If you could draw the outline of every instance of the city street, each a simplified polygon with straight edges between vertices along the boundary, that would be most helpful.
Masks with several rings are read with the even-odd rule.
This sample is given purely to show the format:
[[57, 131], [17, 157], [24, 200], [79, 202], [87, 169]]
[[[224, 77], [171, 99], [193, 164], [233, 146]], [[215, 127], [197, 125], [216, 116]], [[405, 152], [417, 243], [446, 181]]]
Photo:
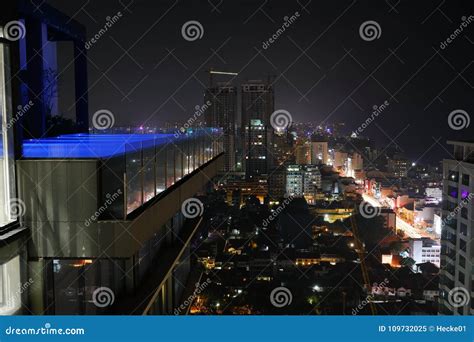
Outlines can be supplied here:
[[[415, 228], [404, 220], [397, 214], [396, 224], [397, 230], [402, 230], [408, 238], [420, 238], [424, 237], [429, 238], [436, 239], [436, 236], [420, 229]], [[381, 204], [377, 199], [372, 196], [366, 194], [362, 194], [363, 200], [375, 207], [386, 207]]]

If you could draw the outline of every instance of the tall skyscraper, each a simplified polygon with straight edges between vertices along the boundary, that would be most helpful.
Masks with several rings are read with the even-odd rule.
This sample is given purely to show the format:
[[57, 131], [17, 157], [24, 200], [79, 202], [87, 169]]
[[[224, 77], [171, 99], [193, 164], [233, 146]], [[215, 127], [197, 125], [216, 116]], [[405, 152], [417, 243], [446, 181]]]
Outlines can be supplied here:
[[[441, 251], [440, 290], [440, 314], [469, 315], [474, 314], [474, 302], [472, 294], [474, 290], [474, 281], [473, 264], [474, 246], [471, 241], [474, 231], [474, 226], [472, 214], [474, 210], [474, 203], [471, 196], [474, 190], [474, 143], [470, 142], [448, 141], [449, 144], [454, 146], [454, 158], [443, 160], [443, 203]], [[462, 301], [452, 299], [461, 297]]]
[[268, 127], [263, 124], [260, 119], [254, 119], [245, 127], [244, 148], [244, 159], [246, 174], [246, 178], [249, 180], [268, 173], [268, 166], [269, 146], [268, 141], [270, 133], [268, 131]]
[[237, 100], [237, 88], [226, 83], [221, 83], [216, 86], [212, 86], [206, 89], [205, 96], [205, 102], [206, 104], [210, 103], [207, 108], [205, 114], [206, 123], [208, 127], [219, 127], [223, 129], [223, 141], [225, 154], [224, 161], [224, 171], [234, 171], [236, 162], [235, 157], [235, 143]]
[[273, 158], [271, 152], [274, 130], [270, 122], [271, 115], [274, 111], [274, 92], [273, 87], [269, 82], [259, 81], [250, 81], [241, 85], [242, 115], [242, 132], [244, 135], [244, 160], [247, 179], [264, 174], [267, 174], [269, 169], [273, 164]]

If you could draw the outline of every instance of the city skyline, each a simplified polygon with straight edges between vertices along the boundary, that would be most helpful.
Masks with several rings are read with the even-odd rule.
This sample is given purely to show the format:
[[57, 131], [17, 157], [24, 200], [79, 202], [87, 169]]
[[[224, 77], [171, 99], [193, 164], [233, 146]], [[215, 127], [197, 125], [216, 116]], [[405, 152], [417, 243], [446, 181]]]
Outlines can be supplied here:
[[309, 0], [218, 3], [208, 0], [191, 3], [111, 0], [107, 4], [47, 2], [13, 0], [0, 12], [0, 150], [0, 263], [0, 315], [283, 315], [376, 315], [405, 316], [472, 315], [474, 311], [474, 148], [472, 124], [471, 78], [474, 20], [468, 1], [410, 4], [348, 0], [330, 4]]
[[[88, 51], [90, 78], [93, 85], [90, 90], [91, 112], [102, 107], [104, 98], [110, 99], [108, 109], [115, 113], [118, 125], [139, 125], [150, 122], [155, 126], [175, 118], [186, 120], [196, 105], [202, 105], [202, 96], [208, 84], [208, 68], [238, 72], [238, 76], [230, 77], [237, 87], [251, 79], [266, 79], [269, 75], [275, 78], [276, 109], [284, 109], [291, 113], [295, 121], [324, 123], [345, 122], [349, 131], [357, 128], [372, 111], [372, 107], [388, 101], [391, 107], [365, 132], [382, 145], [399, 144], [411, 159], [435, 162], [435, 155], [449, 156], [444, 141], [456, 137], [466, 137], [472, 127], [458, 131], [451, 130], [447, 124], [449, 112], [459, 109], [471, 112], [468, 93], [472, 89], [469, 77], [471, 73], [469, 51], [473, 49], [469, 26], [450, 43], [444, 43], [463, 22], [462, 17], [469, 18], [469, 3], [461, 1], [451, 6], [423, 1], [408, 5], [377, 2], [371, 7], [353, 0], [326, 5], [312, 1], [288, 4], [263, 2], [221, 3], [199, 1], [190, 6], [171, 1], [155, 4], [158, 17], [141, 4], [111, 1], [98, 7], [93, 3], [78, 2], [73, 4], [51, 1], [53, 5], [86, 25], [88, 37], [93, 37], [106, 22], [106, 17], [120, 10], [124, 15]], [[197, 20], [203, 27], [203, 36], [195, 41], [186, 41], [181, 35], [181, 25], [190, 20]], [[380, 26], [381, 36], [371, 41], [362, 40], [358, 32], [361, 24], [370, 20], [376, 21]], [[293, 17], [289, 26], [273, 43], [267, 42], [285, 22], [284, 17]], [[111, 64], [109, 53], [118, 56]], [[238, 117], [242, 111], [239, 104]]]

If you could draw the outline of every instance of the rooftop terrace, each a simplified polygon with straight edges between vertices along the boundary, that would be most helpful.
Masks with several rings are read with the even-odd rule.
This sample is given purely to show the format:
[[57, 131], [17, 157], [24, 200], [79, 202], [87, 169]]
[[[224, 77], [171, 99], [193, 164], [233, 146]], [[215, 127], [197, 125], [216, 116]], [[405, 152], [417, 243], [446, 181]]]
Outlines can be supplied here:
[[210, 128], [211, 129], [201, 129], [180, 134], [77, 134], [63, 135], [52, 138], [32, 139], [23, 141], [23, 158], [46, 159], [100, 159], [109, 158], [139, 151], [145, 149], [163, 146], [167, 144], [174, 144], [199, 137], [204, 137], [211, 138], [219, 130]]

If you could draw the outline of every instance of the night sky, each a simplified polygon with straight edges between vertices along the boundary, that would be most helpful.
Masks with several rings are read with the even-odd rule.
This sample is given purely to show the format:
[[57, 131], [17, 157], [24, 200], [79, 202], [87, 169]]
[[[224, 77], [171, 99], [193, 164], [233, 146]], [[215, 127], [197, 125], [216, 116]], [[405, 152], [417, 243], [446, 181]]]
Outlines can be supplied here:
[[[93, 36], [106, 24], [106, 17], [121, 11], [124, 16], [89, 49], [89, 108], [91, 116], [96, 110], [106, 108], [114, 113], [117, 125], [162, 125], [165, 121], [186, 120], [197, 106], [203, 104], [203, 91], [209, 80], [205, 70], [212, 67], [241, 73], [233, 82], [237, 85], [248, 79], [264, 79], [269, 75], [275, 76], [276, 109], [288, 110], [295, 121], [311, 121], [324, 123], [345, 122], [348, 133], [358, 127], [368, 117], [373, 106], [389, 100], [390, 106], [362, 133], [376, 140], [381, 147], [396, 143], [414, 160], [437, 162], [452, 150], [444, 143], [448, 139], [473, 139], [474, 122], [464, 129], [454, 130], [448, 126], [448, 114], [454, 110], [463, 109], [474, 120], [474, 18], [443, 50], [439, 46], [473, 13], [474, 1], [401, 1], [389, 0], [356, 1], [346, 0], [331, 1], [301, 0], [295, 1], [205, 0], [157, 1], [147, 0], [73, 1], [55, 0], [47, 2], [86, 26], [88, 38]], [[70, 47], [62, 47], [61, 110], [71, 118], [72, 92], [67, 85], [72, 71], [66, 67], [71, 56]], [[191, 19], [200, 22], [204, 29], [202, 39], [186, 41], [181, 34], [182, 25]], [[363, 40], [358, 32], [361, 24], [370, 20], [376, 21], [381, 29], [380, 38], [370, 41]], [[274, 43], [264, 50], [262, 46], [284, 23], [284, 17], [299, 11], [299, 16]]]

